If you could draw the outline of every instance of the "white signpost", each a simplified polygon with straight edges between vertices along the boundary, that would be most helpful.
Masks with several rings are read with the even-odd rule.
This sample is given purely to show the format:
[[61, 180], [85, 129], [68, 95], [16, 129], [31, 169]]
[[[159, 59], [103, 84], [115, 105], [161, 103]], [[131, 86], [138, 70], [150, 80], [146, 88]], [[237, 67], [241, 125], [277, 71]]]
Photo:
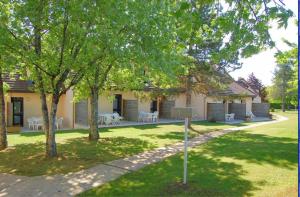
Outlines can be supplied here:
[[185, 118], [185, 127], [184, 142], [184, 175], [183, 184], [186, 184], [187, 182], [187, 155], [188, 139], [188, 118]]

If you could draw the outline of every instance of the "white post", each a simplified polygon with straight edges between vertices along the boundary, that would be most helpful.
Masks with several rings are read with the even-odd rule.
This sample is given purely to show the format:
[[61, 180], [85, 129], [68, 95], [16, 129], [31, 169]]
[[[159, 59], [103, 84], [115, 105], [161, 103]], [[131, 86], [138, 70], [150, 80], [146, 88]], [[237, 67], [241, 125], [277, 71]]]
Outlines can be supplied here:
[[184, 142], [184, 177], [183, 184], [186, 184], [187, 182], [187, 155], [188, 139], [188, 118], [185, 118], [185, 127]]

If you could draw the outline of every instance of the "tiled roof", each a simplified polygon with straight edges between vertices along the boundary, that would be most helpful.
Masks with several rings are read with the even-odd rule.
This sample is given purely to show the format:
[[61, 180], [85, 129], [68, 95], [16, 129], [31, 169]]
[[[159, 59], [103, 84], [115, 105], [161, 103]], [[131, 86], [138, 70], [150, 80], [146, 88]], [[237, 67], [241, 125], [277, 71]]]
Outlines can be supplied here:
[[255, 89], [254, 89], [251, 87], [250, 86], [246, 80], [242, 78], [239, 78], [237, 81], [238, 84], [247, 89], [251, 92], [255, 94], [257, 97], [259, 95], [259, 91]]
[[212, 91], [208, 94], [212, 96], [214, 95], [219, 96], [244, 96], [255, 97], [256, 95], [254, 93], [240, 85], [236, 82], [232, 82], [228, 87], [227, 89], [223, 90], [218, 90]]
[[24, 80], [20, 79], [18, 75], [12, 76], [5, 75], [4, 77], [3, 75], [3, 81], [9, 85], [9, 92], [33, 92], [33, 82], [29, 80]]

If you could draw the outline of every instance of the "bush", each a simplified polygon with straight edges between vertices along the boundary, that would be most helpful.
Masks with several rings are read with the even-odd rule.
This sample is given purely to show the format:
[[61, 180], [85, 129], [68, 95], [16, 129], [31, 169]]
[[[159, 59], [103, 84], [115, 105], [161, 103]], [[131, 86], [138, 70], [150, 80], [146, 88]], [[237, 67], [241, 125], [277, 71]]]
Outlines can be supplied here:
[[[271, 108], [276, 109], [281, 109], [282, 105], [281, 103], [270, 103], [270, 109], [273, 109]], [[295, 109], [295, 106], [291, 104], [286, 103], [288, 104], [286, 104], [286, 109]]]
[[281, 103], [270, 103], [270, 108], [273, 109], [271, 108], [276, 109], [281, 109]]
[[274, 108], [270, 108], [270, 112], [275, 112], [275, 109]]

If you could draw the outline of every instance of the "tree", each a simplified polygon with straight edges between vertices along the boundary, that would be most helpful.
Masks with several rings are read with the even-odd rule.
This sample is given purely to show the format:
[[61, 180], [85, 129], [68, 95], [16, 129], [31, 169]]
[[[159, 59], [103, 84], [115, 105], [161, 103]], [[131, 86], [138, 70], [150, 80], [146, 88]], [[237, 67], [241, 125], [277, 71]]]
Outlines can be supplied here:
[[[42, 105], [43, 123], [43, 127], [46, 137], [46, 157], [55, 157], [57, 153], [55, 137], [55, 126], [57, 107], [60, 97], [80, 80], [83, 76], [81, 61], [84, 51], [81, 50], [85, 48], [85, 42], [91, 27], [89, 20], [93, 18], [84, 8], [86, 2], [78, 1], [50, 1], [46, 2], [37, 0], [24, 1], [20, 1], [6, 2], [10, 9], [5, 15], [7, 23], [3, 27], [8, 34], [10, 34], [10, 38], [14, 42], [7, 43], [4, 47], [12, 53], [21, 57], [21, 61], [27, 66], [28, 76], [35, 81], [36, 89], [40, 95]], [[49, 110], [46, 98], [48, 94], [51, 101]]]
[[126, 2], [122, 1], [116, 2], [113, 1], [104, 3], [95, 7], [90, 7], [92, 12], [98, 13], [94, 19], [94, 28], [87, 41], [86, 47], [94, 50], [88, 50], [88, 58], [84, 63], [88, 69], [86, 69], [86, 73], [82, 81], [76, 87], [76, 93], [77, 97], [88, 97], [90, 101], [90, 107], [91, 111], [89, 121], [90, 127], [89, 140], [98, 140], [99, 136], [98, 129], [98, 95], [102, 93], [106, 90], [112, 90], [113, 87], [118, 87], [119, 90], [134, 90], [143, 89], [146, 82], [151, 82], [152, 85], [161, 86], [166, 83], [162, 80], [165, 73], [160, 74], [161, 68], [173, 67], [179, 63], [174, 63], [173, 48], [171, 44], [172, 39], [175, 39], [170, 28], [173, 26], [171, 17], [167, 12], [168, 4], [163, 2], [159, 3], [149, 2], [145, 4], [142, 2]]
[[[288, 18], [294, 14], [289, 10], [286, 10], [282, 2], [274, 0], [250, 1], [240, 2], [242, 1], [208, 1], [206, 2], [193, 0], [189, 2], [181, 2], [179, 8], [175, 13], [177, 19], [178, 33], [178, 45], [186, 49], [186, 55], [188, 60], [185, 65], [186, 69], [185, 77], [186, 81], [186, 106], [191, 107], [191, 94], [195, 86], [205, 94], [209, 88], [210, 81], [216, 87], [224, 85], [224, 74], [241, 67], [239, 59], [249, 57], [268, 47], [273, 47], [274, 43], [271, 39], [268, 30], [270, 21], [277, 20], [280, 27], [286, 27]], [[205, 78], [208, 79], [206, 83], [201, 83]], [[211, 75], [216, 72], [221, 74]]]
[[262, 84], [261, 80], [260, 80], [252, 73], [248, 75], [247, 83], [253, 90], [258, 91], [258, 94], [261, 98], [263, 102], [266, 102], [267, 100], [267, 94], [266, 87]]
[[[5, 108], [4, 93], [4, 89], [3, 74], [3, 65], [0, 65], [0, 150], [7, 148], [7, 136], [6, 123]], [[0, 61], [2, 59], [1, 57]]]
[[[13, 40], [10, 39], [10, 35], [6, 32], [4, 27], [7, 22], [7, 19], [5, 13], [7, 13], [9, 7], [3, 3], [1, 1], [0, 4], [0, 52], [1, 50], [0, 59], [0, 150], [6, 149], [8, 144], [7, 139], [6, 117], [5, 100], [5, 94], [9, 87], [4, 81], [4, 77], [9, 77], [14, 74], [16, 73], [16, 69], [17, 61], [16, 57], [11, 53], [4, 46], [4, 45], [9, 43], [13, 43]], [[18, 68], [21, 69], [22, 64], [19, 64]]]
[[289, 83], [288, 85], [289, 80], [292, 76], [292, 69], [291, 65], [287, 64], [278, 64], [276, 68], [274, 73], [274, 77], [273, 82], [280, 96], [282, 105], [282, 110], [284, 113], [286, 109], [287, 91], [289, 87]]
[[292, 104], [296, 106], [298, 105], [298, 75], [297, 77], [298, 69], [298, 48], [296, 44], [290, 43], [287, 41], [285, 41], [288, 46], [293, 47], [289, 50], [284, 52], [280, 51], [276, 54], [277, 67], [275, 68], [273, 80], [273, 85], [270, 89], [272, 94], [270, 95], [273, 100], [280, 99], [282, 106], [282, 111], [285, 111], [286, 107], [286, 104]]

